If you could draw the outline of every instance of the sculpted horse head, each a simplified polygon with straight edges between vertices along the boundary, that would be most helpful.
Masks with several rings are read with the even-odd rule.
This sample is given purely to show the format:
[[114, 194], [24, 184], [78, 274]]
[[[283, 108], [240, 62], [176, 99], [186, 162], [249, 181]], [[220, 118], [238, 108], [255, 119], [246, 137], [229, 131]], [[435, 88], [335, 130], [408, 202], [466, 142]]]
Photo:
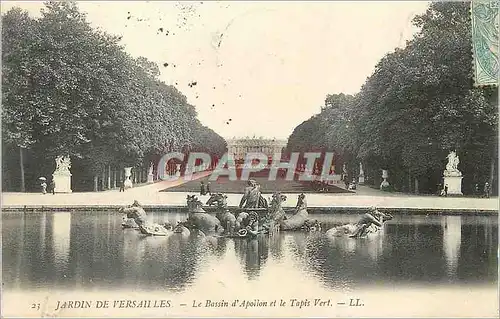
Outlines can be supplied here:
[[187, 195], [187, 207], [189, 212], [192, 213], [196, 213], [205, 212], [202, 207], [203, 205], [203, 203], [197, 199], [196, 195]]
[[219, 208], [227, 208], [227, 196], [221, 193], [215, 193], [217, 194], [212, 194], [210, 198], [207, 200], [206, 204], [210, 206], [216, 205]]
[[176, 226], [172, 228], [174, 233], [178, 233], [189, 234], [190, 231], [189, 230], [188, 226], [191, 226], [186, 222], [178, 222]]
[[281, 204], [287, 200], [287, 199], [286, 195], [284, 195], [279, 192], [275, 192], [272, 196], [271, 201], [271, 206], [275, 206], [276, 205], [281, 206]]
[[270, 200], [269, 210], [270, 212], [274, 212], [280, 209], [281, 209], [281, 204], [287, 200], [287, 199], [286, 195], [283, 195], [279, 192], [275, 192], [272, 196]]
[[384, 213], [380, 211], [376, 208], [375, 207], [371, 207], [369, 213], [371, 214], [380, 221], [382, 222], [382, 223], [393, 219], [393, 215], [392, 215], [389, 213]]
[[306, 194], [302, 193], [298, 196], [297, 208], [301, 209], [305, 209], [307, 208], [307, 204], [305, 199], [305, 195]]
[[382, 222], [385, 222], [393, 219], [393, 215], [392, 215], [388, 213], [384, 213], [380, 212], [382, 220]]
[[190, 207], [190, 204], [191, 206], [193, 202], [197, 199], [195, 195], [187, 195], [186, 200], [187, 206]]

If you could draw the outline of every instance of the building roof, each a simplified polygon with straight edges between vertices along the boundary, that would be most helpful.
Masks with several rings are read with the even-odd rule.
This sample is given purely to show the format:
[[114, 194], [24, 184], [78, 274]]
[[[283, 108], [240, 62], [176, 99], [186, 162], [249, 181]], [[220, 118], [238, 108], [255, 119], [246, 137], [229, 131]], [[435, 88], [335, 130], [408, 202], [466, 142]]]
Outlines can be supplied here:
[[228, 145], [242, 145], [253, 146], [274, 145], [286, 145], [287, 143], [287, 139], [265, 138], [261, 137], [257, 138], [252, 138], [246, 137], [244, 138], [236, 138], [228, 139], [227, 142]]

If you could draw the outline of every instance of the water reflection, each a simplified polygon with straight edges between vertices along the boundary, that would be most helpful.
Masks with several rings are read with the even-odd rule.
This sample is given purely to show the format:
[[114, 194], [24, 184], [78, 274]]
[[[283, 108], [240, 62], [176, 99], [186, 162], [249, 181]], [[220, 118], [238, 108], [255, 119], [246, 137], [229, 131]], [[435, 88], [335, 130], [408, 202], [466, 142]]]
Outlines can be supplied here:
[[366, 259], [376, 263], [381, 255], [382, 255], [384, 250], [389, 249], [390, 243], [385, 243], [385, 228], [387, 225], [377, 232], [379, 233], [374, 234], [365, 238], [360, 238], [338, 237], [328, 236], [327, 239], [330, 247], [340, 251], [344, 255], [359, 255], [365, 257]]
[[222, 258], [226, 255], [228, 247], [228, 239], [224, 238], [215, 238], [215, 240], [213, 244], [212, 244], [214, 248], [213, 251], [214, 251], [214, 255], [220, 259]]
[[137, 232], [131, 230], [126, 232], [123, 246], [124, 256], [124, 278], [127, 278], [127, 286], [132, 286], [137, 289], [145, 288], [150, 289], [160, 289], [177, 290], [182, 289], [194, 280], [196, 271], [200, 260], [206, 251], [207, 244], [203, 238], [184, 237], [179, 235], [174, 235], [167, 237], [148, 237], [138, 236]]
[[17, 219], [10, 218], [8, 216], [2, 216], [2, 224], [12, 229], [16, 229], [16, 232], [12, 232], [10, 237], [2, 235], [2, 268], [3, 272], [2, 276], [4, 281], [7, 278], [11, 278], [13, 286], [17, 288], [21, 285], [22, 272], [25, 268], [25, 264], [23, 252], [25, 249], [24, 235], [26, 230], [24, 214]]
[[44, 255], [46, 252], [46, 235], [47, 223], [46, 218], [47, 220], [46, 212], [42, 212], [41, 214], [40, 225], [40, 232], [41, 246], [41, 250]]
[[304, 257], [306, 249], [306, 244], [309, 233], [305, 232], [289, 232], [282, 235], [285, 239], [286, 245], [290, 252], [292, 253], [296, 260], [300, 260]]
[[277, 260], [282, 260], [283, 256], [284, 246], [284, 236], [278, 235], [274, 235], [269, 237], [269, 242], [270, 252], [272, 257]]
[[[320, 232], [284, 232], [251, 240], [175, 235], [167, 237], [143, 237], [135, 230], [121, 228], [121, 218], [113, 213], [57, 213], [5, 214], [3, 218], [3, 281], [7, 288], [34, 289], [41, 287], [96, 288], [105, 287], [130, 287], [134, 289], [186, 290], [196, 282], [211, 282], [214, 273], [221, 273], [221, 266], [236, 272], [239, 266], [247, 281], [264, 280], [261, 272], [266, 271], [265, 277], [287, 272], [309, 276], [331, 289], [353, 289], [359, 285], [427, 283], [445, 281], [456, 283], [495, 283], [497, 279], [498, 220], [494, 217], [466, 216], [410, 216], [398, 215], [384, 226], [383, 233], [366, 239], [330, 238]], [[357, 220], [356, 215], [316, 215], [325, 224], [325, 228]], [[158, 222], [182, 220], [186, 217], [181, 214], [158, 214], [151, 214], [152, 219]]]
[[124, 230], [123, 249], [124, 273], [125, 277], [131, 278], [136, 277], [136, 269], [140, 268], [142, 263], [144, 259], [144, 255], [146, 251], [146, 238], [137, 236], [137, 232], [133, 230], [128, 229]]
[[204, 250], [208, 250], [212, 252], [220, 252], [220, 250], [218, 250], [219, 242], [218, 237], [213, 236], [209, 235], [211, 236], [202, 236], [198, 237], [198, 241], [201, 243]]
[[269, 238], [266, 236], [260, 236], [255, 239], [234, 239], [235, 248], [234, 249], [236, 255], [239, 259], [243, 267], [244, 272], [249, 277], [247, 278], [252, 280], [257, 279], [261, 271], [264, 267], [269, 255]]
[[456, 274], [459, 256], [460, 254], [461, 241], [462, 237], [461, 230], [462, 225], [461, 220], [461, 216], [445, 216], [442, 220], [443, 240], [443, 248], [445, 255], [447, 267], [447, 272], [450, 277], [454, 277]]
[[[52, 214], [52, 246], [54, 250], [54, 265], [57, 272], [64, 272], [66, 268], [68, 262], [70, 249], [71, 225], [71, 213], [67, 212], [61, 212], [56, 214]], [[45, 214], [42, 214], [42, 218], [43, 222], [40, 224], [46, 224]], [[44, 238], [45, 235], [45, 231], [41, 237]]]

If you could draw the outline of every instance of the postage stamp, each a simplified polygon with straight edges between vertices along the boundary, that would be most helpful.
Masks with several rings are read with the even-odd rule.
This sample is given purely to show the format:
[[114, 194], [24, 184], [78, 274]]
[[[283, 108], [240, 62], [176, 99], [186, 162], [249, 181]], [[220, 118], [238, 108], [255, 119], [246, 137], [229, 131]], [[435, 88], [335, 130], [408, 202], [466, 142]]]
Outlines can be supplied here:
[[1, 317], [128, 318], [498, 318], [498, 209], [498, 2], [490, 1], [248, 1], [2, 1], [1, 224], [2, 289]]
[[499, 73], [499, 30], [499, 1], [495, 0], [474, 0], [471, 4], [472, 36], [475, 78], [475, 84], [479, 86], [482, 85], [498, 85], [500, 76]]

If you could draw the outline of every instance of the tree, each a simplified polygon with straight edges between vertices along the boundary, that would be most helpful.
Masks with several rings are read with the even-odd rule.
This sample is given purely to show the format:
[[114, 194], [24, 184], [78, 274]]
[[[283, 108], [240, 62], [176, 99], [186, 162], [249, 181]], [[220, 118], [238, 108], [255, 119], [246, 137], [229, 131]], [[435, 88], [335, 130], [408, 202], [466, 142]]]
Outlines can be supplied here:
[[167, 152], [191, 149], [200, 139], [204, 139], [203, 144], [218, 152], [226, 145], [223, 139], [210, 129], [201, 129], [194, 106], [188, 104], [185, 96], [175, 88], [158, 81], [159, 69], [157, 65], [143, 57], [133, 59], [119, 44], [119, 38], [92, 28], [74, 2], [46, 2], [40, 19], [33, 19], [16, 7], [4, 15], [2, 35], [4, 46], [2, 57], [4, 79], [2, 125], [4, 140], [3, 154], [10, 158], [7, 163], [19, 161], [9, 151], [11, 147], [29, 147], [30, 160], [41, 164], [30, 167], [30, 176], [52, 172], [54, 157], [61, 155], [69, 155], [78, 167], [96, 179], [112, 166], [116, 169], [125, 166], [144, 166], [154, 156]]
[[[421, 30], [414, 39], [408, 43], [405, 49], [397, 50], [383, 58], [360, 93], [362, 102], [357, 122], [364, 126], [358, 128], [364, 142], [361, 148], [364, 155], [380, 156], [386, 163], [394, 165], [397, 161], [416, 178], [430, 173], [441, 175], [443, 168], [443, 159], [450, 150], [457, 149], [463, 158], [462, 171], [470, 177], [480, 164], [467, 155], [472, 152], [488, 154], [495, 142], [492, 138], [496, 135], [497, 112], [487, 100], [485, 89], [472, 88], [472, 68], [464, 68], [463, 65], [472, 65], [469, 15], [469, 3], [432, 3], [425, 14], [414, 19], [415, 23]], [[483, 142], [478, 144], [476, 138], [480, 136]]]
[[[30, 76], [29, 49], [36, 37], [37, 33], [34, 20], [29, 17], [27, 13], [18, 8], [14, 8], [4, 15], [2, 22], [2, 37], [3, 41], [2, 60], [2, 87], [3, 110], [2, 117], [3, 155], [7, 155], [8, 151], [6, 147], [13, 145], [19, 148], [20, 182], [20, 188], [23, 193], [25, 189], [23, 150], [34, 143], [32, 128], [33, 114], [34, 116], [33, 105], [27, 98], [27, 94], [34, 83], [30, 80]], [[3, 156], [4, 160], [7, 156]]]
[[428, 191], [435, 191], [443, 170], [447, 153], [456, 149], [461, 159], [461, 170], [464, 174], [464, 184], [485, 180], [489, 175], [491, 186], [494, 167], [498, 159], [496, 154], [498, 113], [497, 108], [497, 88], [473, 88], [473, 77], [472, 66], [471, 26], [469, 19], [469, 3], [436, 2], [431, 4], [425, 14], [415, 17], [414, 24], [421, 29], [412, 41], [408, 41], [405, 48], [396, 50], [383, 57], [356, 96], [329, 95], [321, 113], [298, 126], [290, 138], [289, 145], [308, 147], [318, 143], [337, 150], [346, 158], [356, 158], [368, 164], [367, 171], [385, 168], [391, 169], [391, 179], [400, 190], [413, 181], [424, 180]]

